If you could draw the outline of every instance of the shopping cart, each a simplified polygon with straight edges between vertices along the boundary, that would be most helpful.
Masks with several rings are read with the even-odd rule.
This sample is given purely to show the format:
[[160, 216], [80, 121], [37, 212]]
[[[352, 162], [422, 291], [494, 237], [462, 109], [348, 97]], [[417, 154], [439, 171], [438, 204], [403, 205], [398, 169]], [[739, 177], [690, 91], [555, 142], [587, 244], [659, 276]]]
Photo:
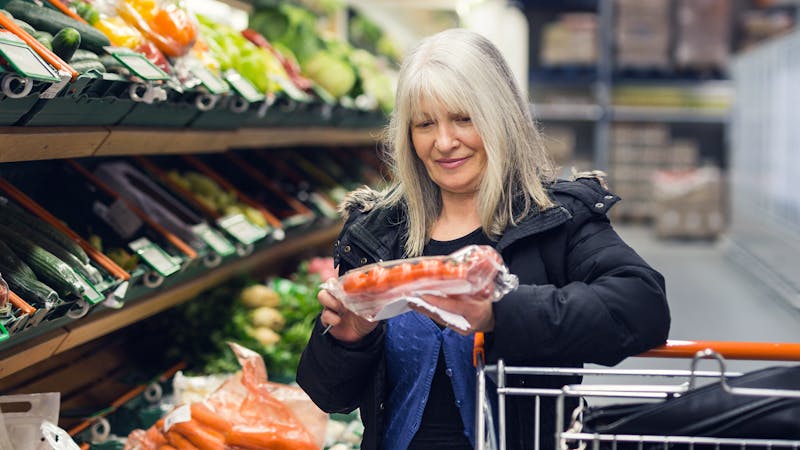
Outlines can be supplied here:
[[[665, 400], [691, 391], [698, 383], [698, 379], [708, 379], [719, 382], [720, 388], [731, 395], [764, 396], [800, 399], [800, 390], [732, 387], [728, 382], [744, 374], [727, 371], [725, 360], [800, 361], [800, 344], [704, 341], [669, 341], [665, 345], [638, 356], [662, 358], [684, 358], [690, 360], [689, 370], [585, 369], [581, 368], [531, 367], [506, 366], [502, 359], [492, 365], [484, 365], [483, 337], [479, 332], [476, 336], [473, 357], [477, 371], [476, 390], [476, 450], [503, 450], [507, 449], [506, 428], [506, 403], [509, 396], [532, 397], [534, 417], [532, 417], [535, 449], [539, 450], [542, 436], [541, 425], [543, 416], [542, 399], [548, 397], [555, 398], [555, 432], [553, 436], [556, 450], [577, 449], [645, 450], [654, 448], [667, 450], [679, 445], [690, 450], [732, 448], [743, 450], [750, 448], [779, 449], [785, 448], [800, 449], [800, 440], [686, 436], [669, 433], [657, 434], [629, 434], [586, 431], [583, 426], [585, 401], [594, 398], [614, 398], [623, 403], [632, 399], [642, 402]], [[566, 385], [560, 388], [512, 387], [507, 384], [508, 376], [583, 376], [622, 377], [638, 379], [656, 377], [669, 380], [666, 384], [604, 384]], [[719, 371], [696, 370], [700, 359], [715, 359], [719, 366]], [[572, 411], [565, 407], [566, 399], [577, 399], [581, 406]], [[495, 401], [490, 400], [490, 380], [495, 384], [497, 395]]]

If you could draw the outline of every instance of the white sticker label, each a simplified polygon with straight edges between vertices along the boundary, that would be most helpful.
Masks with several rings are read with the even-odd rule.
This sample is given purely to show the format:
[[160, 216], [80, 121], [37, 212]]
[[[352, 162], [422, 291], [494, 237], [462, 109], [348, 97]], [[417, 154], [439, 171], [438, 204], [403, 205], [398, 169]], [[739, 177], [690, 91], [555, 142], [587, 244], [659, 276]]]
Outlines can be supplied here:
[[187, 404], [177, 407], [177, 408], [167, 415], [165, 419], [164, 424], [165, 431], [169, 431], [172, 426], [178, 423], [187, 422], [191, 420], [191, 413], [190, 406]]

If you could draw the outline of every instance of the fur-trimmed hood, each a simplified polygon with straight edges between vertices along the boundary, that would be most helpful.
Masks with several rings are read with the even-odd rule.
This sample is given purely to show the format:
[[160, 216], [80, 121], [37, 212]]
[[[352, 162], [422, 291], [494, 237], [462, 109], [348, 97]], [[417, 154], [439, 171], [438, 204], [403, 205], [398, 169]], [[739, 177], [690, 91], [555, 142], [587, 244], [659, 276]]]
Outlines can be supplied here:
[[378, 201], [382, 200], [386, 195], [387, 191], [377, 191], [368, 186], [364, 185], [348, 193], [338, 206], [338, 211], [345, 222], [350, 216], [351, 211], [357, 210], [363, 213], [370, 211], [374, 208]]

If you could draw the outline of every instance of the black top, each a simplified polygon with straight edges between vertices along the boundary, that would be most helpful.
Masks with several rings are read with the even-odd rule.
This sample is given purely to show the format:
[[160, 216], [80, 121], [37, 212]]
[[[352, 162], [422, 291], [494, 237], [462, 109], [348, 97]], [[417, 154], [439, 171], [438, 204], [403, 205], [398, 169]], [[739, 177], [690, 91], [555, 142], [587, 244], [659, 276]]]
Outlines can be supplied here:
[[[453, 449], [469, 449], [473, 448], [464, 433], [464, 429], [459, 410], [456, 406], [454, 394], [451, 382], [447, 374], [443, 351], [440, 350], [436, 369], [432, 380], [430, 392], [419, 428], [408, 448], [410, 450]], [[467, 235], [451, 241], [442, 241], [430, 240], [423, 250], [423, 256], [445, 255], [449, 254], [468, 245], [494, 245], [479, 227]]]

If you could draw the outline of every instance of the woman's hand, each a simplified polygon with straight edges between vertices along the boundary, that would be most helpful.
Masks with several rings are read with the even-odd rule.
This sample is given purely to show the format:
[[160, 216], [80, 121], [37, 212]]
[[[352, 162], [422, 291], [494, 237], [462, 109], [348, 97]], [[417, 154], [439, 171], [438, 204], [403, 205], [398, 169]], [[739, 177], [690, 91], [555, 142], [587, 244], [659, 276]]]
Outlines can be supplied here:
[[330, 327], [328, 333], [338, 340], [344, 342], [352, 343], [360, 340], [372, 331], [378, 326], [378, 322], [371, 322], [357, 315], [348, 309], [336, 298], [329, 291], [322, 289], [318, 295], [318, 300], [323, 307], [323, 309], [320, 319], [324, 327]]
[[[494, 318], [492, 306], [492, 302], [480, 297], [465, 295], [442, 296], [430, 295], [423, 295], [422, 299], [429, 304], [436, 307], [449, 312], [460, 315], [465, 318], [470, 325], [470, 329], [464, 330], [450, 327], [458, 333], [466, 336], [476, 332], [488, 332], [494, 329]], [[415, 305], [412, 309], [429, 317], [438, 323], [446, 326], [449, 325], [436, 314], [431, 312], [424, 308]]]

